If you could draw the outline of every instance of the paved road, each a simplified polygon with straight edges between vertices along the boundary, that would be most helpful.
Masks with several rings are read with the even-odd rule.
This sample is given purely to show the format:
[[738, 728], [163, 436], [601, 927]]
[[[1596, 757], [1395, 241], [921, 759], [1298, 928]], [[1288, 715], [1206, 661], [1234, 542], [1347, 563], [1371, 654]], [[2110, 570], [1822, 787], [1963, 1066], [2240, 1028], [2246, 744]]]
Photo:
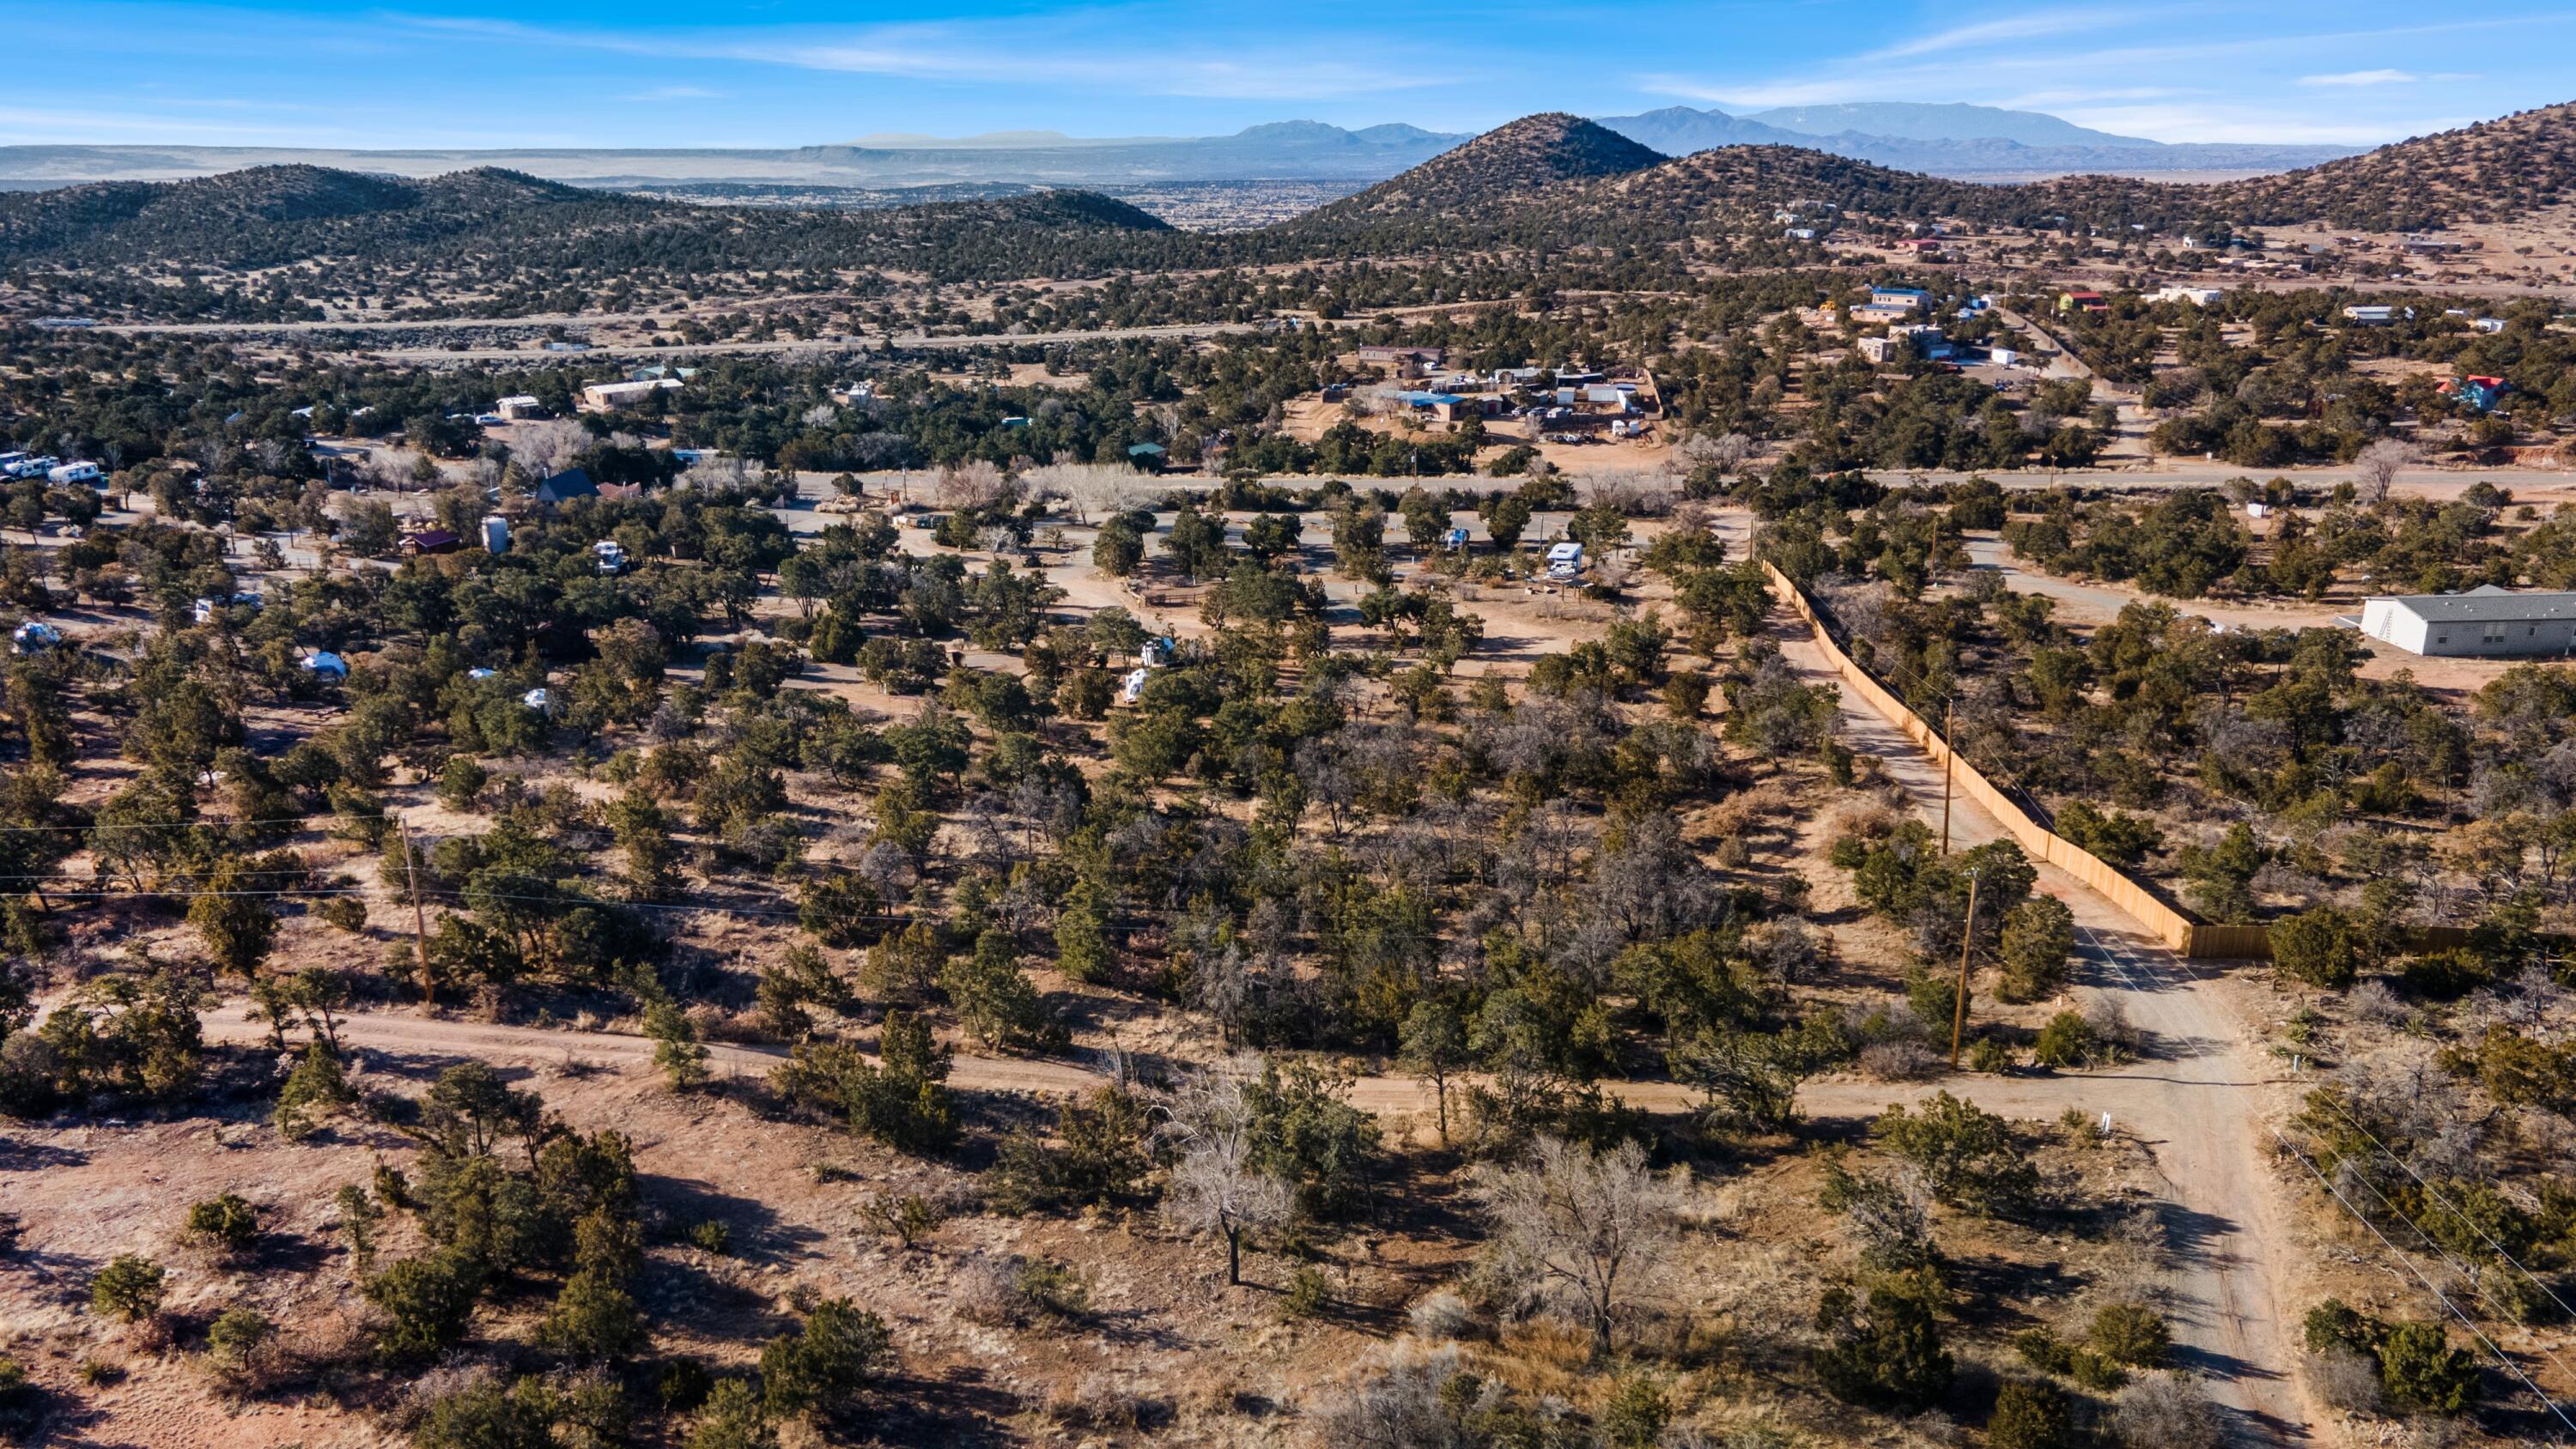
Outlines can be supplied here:
[[[1162, 338], [1190, 339], [1258, 332], [1259, 324], [1238, 322], [1081, 329], [1011, 335], [836, 334], [813, 339], [741, 340], [704, 343], [595, 344], [577, 352], [550, 352], [527, 347], [462, 348], [389, 346], [368, 349], [369, 355], [385, 361], [436, 362], [568, 362], [591, 356], [622, 358], [725, 354], [844, 353], [886, 350], [957, 350], [983, 347]], [[669, 325], [685, 320], [683, 316], [635, 312], [580, 315], [545, 314], [508, 318], [459, 318], [428, 321], [385, 320], [263, 323], [141, 323], [101, 326], [99, 332], [253, 336], [334, 333], [404, 333], [480, 327], [541, 327], [554, 324], [582, 325], [652, 320]], [[1331, 324], [1335, 326], [1359, 325], [1356, 319]]]
[[380, 360], [414, 362], [457, 361], [532, 361], [576, 359], [589, 356], [624, 358], [702, 355], [839, 354], [901, 350], [959, 350], [986, 347], [1161, 338], [1189, 339], [1252, 333], [1259, 329], [1250, 323], [1213, 323], [1169, 326], [1090, 329], [1012, 335], [926, 336], [917, 333], [893, 336], [722, 342], [655, 346], [623, 344], [594, 345], [582, 353], [560, 354], [507, 348], [454, 350], [438, 348], [386, 348], [368, 354]]
[[149, 322], [102, 324], [88, 331], [135, 334], [163, 333], [221, 335], [340, 331], [357, 332], [423, 330], [443, 327], [588, 325], [653, 321], [663, 325], [678, 325], [692, 314], [681, 312], [628, 311], [595, 313], [536, 313], [513, 316], [463, 317], [436, 319], [351, 318], [316, 321], [254, 322]]
[[[1868, 469], [1872, 478], [1889, 485], [1954, 483], [1973, 477], [1987, 477], [2008, 492], [2070, 487], [2117, 490], [2213, 488], [2236, 478], [2281, 476], [2305, 487], [2326, 488], [2354, 478], [2354, 469], [2345, 465], [2250, 469], [2224, 462], [2164, 459], [2113, 467], [2082, 469], [2033, 469], [1988, 471]], [[2449, 498], [2483, 480], [2517, 491], [2576, 486], [2576, 472], [2566, 468], [2438, 468], [2417, 466], [2400, 471], [2393, 486], [2397, 493]]]

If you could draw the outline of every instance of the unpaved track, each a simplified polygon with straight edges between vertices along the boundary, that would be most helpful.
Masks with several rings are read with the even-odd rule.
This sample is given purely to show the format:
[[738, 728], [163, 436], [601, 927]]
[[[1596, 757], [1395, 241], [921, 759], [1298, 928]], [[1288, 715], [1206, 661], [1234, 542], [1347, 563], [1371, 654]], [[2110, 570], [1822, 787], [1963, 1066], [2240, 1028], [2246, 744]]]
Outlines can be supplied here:
[[[2225, 1000], [2223, 974], [2177, 961], [2089, 888], [2042, 863], [2037, 888], [2066, 902], [2086, 936], [2077, 984], [2115, 1002], [2147, 1038], [2142, 1059], [2121, 1071], [2089, 1075], [1971, 1076], [1911, 1087], [1842, 1079], [1809, 1082], [1799, 1104], [1812, 1117], [1861, 1117], [1944, 1088], [2005, 1116], [2051, 1120], [2070, 1108], [2111, 1121], [2148, 1148], [2168, 1189], [2163, 1216], [2171, 1262], [2177, 1364], [2209, 1377], [2211, 1395], [2229, 1414], [2239, 1443], [2288, 1444], [2306, 1441], [2316, 1420], [2295, 1375], [2287, 1206], [2272, 1174], [2264, 1114], [2275, 1105], [2272, 1067]], [[361, 1013], [343, 1018], [340, 1033], [351, 1045], [396, 1056], [651, 1069], [653, 1042], [633, 1035], [505, 1025], [398, 1013]], [[1900, 732], [1846, 693], [1838, 728], [1850, 748], [1879, 757], [1925, 818], [1938, 829], [1942, 794], [1939, 770]], [[958, 1054], [949, 1081], [962, 1090], [1055, 1094], [1088, 1090], [1107, 1082], [1106, 1074], [1072, 1061]], [[1352, 1102], [1381, 1116], [1429, 1112], [1433, 1102], [1423, 1085], [1406, 1077], [1363, 1077], [1352, 1084]], [[1788, 660], [1815, 683], [1834, 682], [1830, 668], [1801, 625], [1784, 617], [1772, 629]], [[709, 1042], [710, 1066], [719, 1074], [768, 1072], [786, 1055], [778, 1048]], [[1952, 842], [1966, 847], [2005, 836], [2000, 824], [1964, 796], [1952, 801]], [[1688, 1111], [1698, 1099], [1676, 1083], [1615, 1084], [1621, 1098], [1651, 1111]], [[268, 1034], [234, 1002], [207, 1014], [208, 1034], [215, 1039], [255, 1042]]]
[[[2142, 1061], [2118, 1075], [2001, 1082], [1973, 1078], [1960, 1089], [1990, 1108], [2030, 1115], [2078, 1107], [2093, 1115], [2106, 1111], [2149, 1149], [2168, 1188], [2165, 1222], [2174, 1275], [2177, 1362], [2211, 1377], [2211, 1396], [2232, 1414], [2240, 1441], [2288, 1443], [2306, 1439], [2315, 1420], [2295, 1373], [2287, 1206], [2269, 1167], [2273, 1146], [2264, 1120], [2276, 1093], [2272, 1065], [2225, 999], [2222, 972], [2187, 968], [2106, 900], [2056, 867], [2040, 863], [2038, 889], [2066, 902], [2087, 939], [2076, 983], [2116, 1003], [2147, 1040]], [[1881, 758], [1926, 820], [1939, 829], [1942, 793], [1940, 770], [1912, 741], [1846, 690], [1838, 730], [1849, 748]], [[1784, 617], [1772, 630], [1788, 660], [1814, 683], [1836, 683], [1834, 671], [1801, 623]], [[1999, 823], [1963, 794], [1953, 798], [1949, 823], [1954, 846], [1970, 846], [2008, 837]], [[2016, 1109], [2007, 1100], [2023, 1094], [2031, 1099]]]

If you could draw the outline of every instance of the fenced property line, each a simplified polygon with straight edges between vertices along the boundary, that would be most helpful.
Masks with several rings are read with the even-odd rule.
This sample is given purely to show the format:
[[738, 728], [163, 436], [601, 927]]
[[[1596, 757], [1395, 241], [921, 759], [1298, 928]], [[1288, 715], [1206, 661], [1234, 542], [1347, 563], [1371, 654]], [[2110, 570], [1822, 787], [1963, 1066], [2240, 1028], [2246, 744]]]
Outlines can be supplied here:
[[[2032, 858], [2047, 861], [2088, 885], [2178, 956], [2193, 959], [2271, 959], [2269, 929], [2261, 925], [2226, 925], [2197, 921], [2168, 904], [2115, 867], [2046, 828], [2007, 793], [1952, 750], [1945, 737], [1843, 651], [1807, 596], [1771, 563], [1762, 562], [1776, 597], [1805, 623], [1844, 683], [1883, 718], [1903, 732], [1951, 775], [1952, 787], [1982, 805]], [[2421, 952], [2469, 946], [2472, 933], [2461, 927], [2419, 926], [2405, 930], [2404, 949]]]
[[2086, 884], [2178, 956], [2203, 959], [2268, 959], [2271, 953], [2268, 929], [2258, 925], [2216, 925], [2191, 919], [2103, 860], [2044, 827], [2003, 790], [1953, 751], [1942, 734], [1844, 652], [1801, 589], [1766, 560], [1763, 565], [1776, 597], [1808, 626], [1815, 644], [1826, 654], [1844, 685], [1926, 752], [1935, 765], [1947, 770], [1953, 789], [1973, 800], [2000, 822], [2028, 856], [2055, 866]]

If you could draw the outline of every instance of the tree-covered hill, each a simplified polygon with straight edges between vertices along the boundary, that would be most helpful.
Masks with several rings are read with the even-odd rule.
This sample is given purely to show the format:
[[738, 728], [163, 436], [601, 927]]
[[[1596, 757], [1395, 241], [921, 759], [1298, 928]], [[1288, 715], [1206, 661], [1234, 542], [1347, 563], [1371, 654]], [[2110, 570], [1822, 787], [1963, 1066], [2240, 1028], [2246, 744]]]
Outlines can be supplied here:
[[646, 258], [761, 269], [847, 264], [856, 257], [933, 265], [943, 258], [965, 262], [1013, 246], [1031, 261], [1046, 261], [1051, 241], [1090, 234], [1163, 231], [1166, 224], [1133, 206], [1088, 192], [1050, 191], [999, 199], [869, 211], [705, 208], [559, 184], [488, 167], [417, 181], [290, 165], [171, 183], [110, 183], [0, 196], [0, 266], [263, 268], [328, 257], [402, 265], [499, 249], [538, 254], [567, 269]]

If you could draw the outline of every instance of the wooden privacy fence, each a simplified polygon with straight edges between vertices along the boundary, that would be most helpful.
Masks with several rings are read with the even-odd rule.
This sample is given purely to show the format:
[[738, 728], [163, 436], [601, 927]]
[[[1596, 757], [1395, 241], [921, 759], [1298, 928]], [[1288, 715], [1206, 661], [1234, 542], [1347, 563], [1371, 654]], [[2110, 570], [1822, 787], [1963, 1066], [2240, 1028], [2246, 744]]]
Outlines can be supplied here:
[[2160, 899], [2108, 863], [2045, 828], [1963, 758], [1955, 759], [1947, 741], [1927, 722], [1848, 656], [1824, 625], [1807, 596], [1767, 560], [1763, 565], [1777, 597], [1804, 621], [1845, 685], [1918, 745], [1949, 774], [1953, 789], [1977, 802], [2004, 827], [2029, 857], [2048, 862], [2083, 882], [2177, 954], [2193, 958], [2268, 959], [2271, 953], [2267, 928], [2257, 925], [2214, 925], [2193, 920]]

